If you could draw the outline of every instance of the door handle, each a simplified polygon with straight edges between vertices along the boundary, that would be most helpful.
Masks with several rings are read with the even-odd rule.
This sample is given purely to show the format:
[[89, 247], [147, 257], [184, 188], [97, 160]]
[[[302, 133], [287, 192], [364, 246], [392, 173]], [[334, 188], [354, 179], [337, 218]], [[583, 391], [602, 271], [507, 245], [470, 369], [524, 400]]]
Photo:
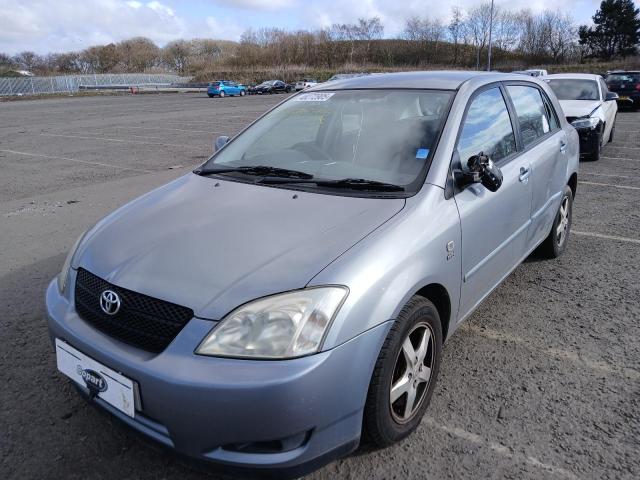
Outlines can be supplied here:
[[520, 170], [519, 181], [523, 183], [527, 183], [530, 175], [530, 168], [521, 167]]
[[567, 145], [566, 141], [562, 140], [560, 142], [560, 151], [561, 153], [565, 153], [566, 151]]

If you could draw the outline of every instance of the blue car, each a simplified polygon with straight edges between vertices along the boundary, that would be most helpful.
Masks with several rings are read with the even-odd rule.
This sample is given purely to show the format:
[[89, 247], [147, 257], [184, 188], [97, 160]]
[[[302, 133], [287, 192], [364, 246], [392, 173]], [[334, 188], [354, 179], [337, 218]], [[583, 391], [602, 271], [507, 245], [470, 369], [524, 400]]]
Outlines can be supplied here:
[[242, 96], [246, 95], [246, 86], [230, 81], [217, 81], [209, 83], [207, 93], [210, 99], [216, 96], [222, 98], [226, 96], [235, 96], [237, 95]]

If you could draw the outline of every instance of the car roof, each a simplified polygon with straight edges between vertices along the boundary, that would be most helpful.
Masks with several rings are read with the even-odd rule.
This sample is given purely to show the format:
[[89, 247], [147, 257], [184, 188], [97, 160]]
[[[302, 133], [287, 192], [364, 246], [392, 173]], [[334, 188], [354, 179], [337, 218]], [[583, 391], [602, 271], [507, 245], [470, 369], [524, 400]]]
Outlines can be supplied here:
[[489, 83], [493, 81], [506, 81], [510, 80], [517, 81], [530, 81], [528, 76], [526, 77], [520, 74], [515, 74], [495, 72], [463, 71], [415, 71], [410, 72], [386, 73], [339, 79], [313, 87], [306, 91], [312, 91], [346, 89], [431, 89], [456, 90], [464, 83], [470, 80], [477, 79], [484, 83]]
[[596, 80], [602, 77], [600, 75], [594, 74], [576, 73], [565, 73], [561, 74], [555, 74], [547, 75], [544, 79], [571, 79]]

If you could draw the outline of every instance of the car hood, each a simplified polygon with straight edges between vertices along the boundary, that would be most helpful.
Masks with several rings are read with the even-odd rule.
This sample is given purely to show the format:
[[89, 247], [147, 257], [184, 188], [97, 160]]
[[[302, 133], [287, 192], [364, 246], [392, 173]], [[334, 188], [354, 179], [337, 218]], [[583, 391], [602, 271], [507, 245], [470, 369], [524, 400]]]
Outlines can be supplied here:
[[563, 100], [559, 102], [561, 106], [566, 117], [576, 117], [587, 116], [597, 108], [602, 102], [598, 100]]
[[198, 317], [218, 319], [236, 307], [258, 297], [303, 287], [326, 266], [360, 240], [401, 210], [405, 203], [404, 199], [360, 198], [304, 192], [249, 184], [188, 174], [125, 205], [100, 221], [86, 236], [73, 259], [73, 268], [82, 267], [118, 286], [191, 308]]

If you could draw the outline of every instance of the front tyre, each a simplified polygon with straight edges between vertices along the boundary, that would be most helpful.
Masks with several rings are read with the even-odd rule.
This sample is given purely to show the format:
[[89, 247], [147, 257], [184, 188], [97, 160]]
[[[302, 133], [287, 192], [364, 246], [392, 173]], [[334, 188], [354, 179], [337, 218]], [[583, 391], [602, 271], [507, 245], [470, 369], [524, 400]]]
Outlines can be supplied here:
[[545, 258], [557, 258], [563, 253], [567, 245], [571, 228], [572, 216], [573, 192], [569, 186], [565, 186], [562, 197], [561, 203], [553, 223], [551, 231], [540, 247], [540, 251]]
[[245, 96], [246, 92], [244, 90], [240, 90], [240, 96]]
[[592, 161], [598, 161], [600, 158], [603, 145], [604, 126], [601, 125], [598, 133], [596, 138], [593, 143], [591, 151], [588, 158]]
[[442, 330], [438, 312], [432, 302], [420, 296], [414, 296], [407, 303], [392, 326], [382, 347], [373, 372], [365, 405], [363, 425], [365, 435], [377, 446], [384, 447], [399, 441], [407, 436], [416, 429], [430, 402], [439, 369], [442, 349]]

